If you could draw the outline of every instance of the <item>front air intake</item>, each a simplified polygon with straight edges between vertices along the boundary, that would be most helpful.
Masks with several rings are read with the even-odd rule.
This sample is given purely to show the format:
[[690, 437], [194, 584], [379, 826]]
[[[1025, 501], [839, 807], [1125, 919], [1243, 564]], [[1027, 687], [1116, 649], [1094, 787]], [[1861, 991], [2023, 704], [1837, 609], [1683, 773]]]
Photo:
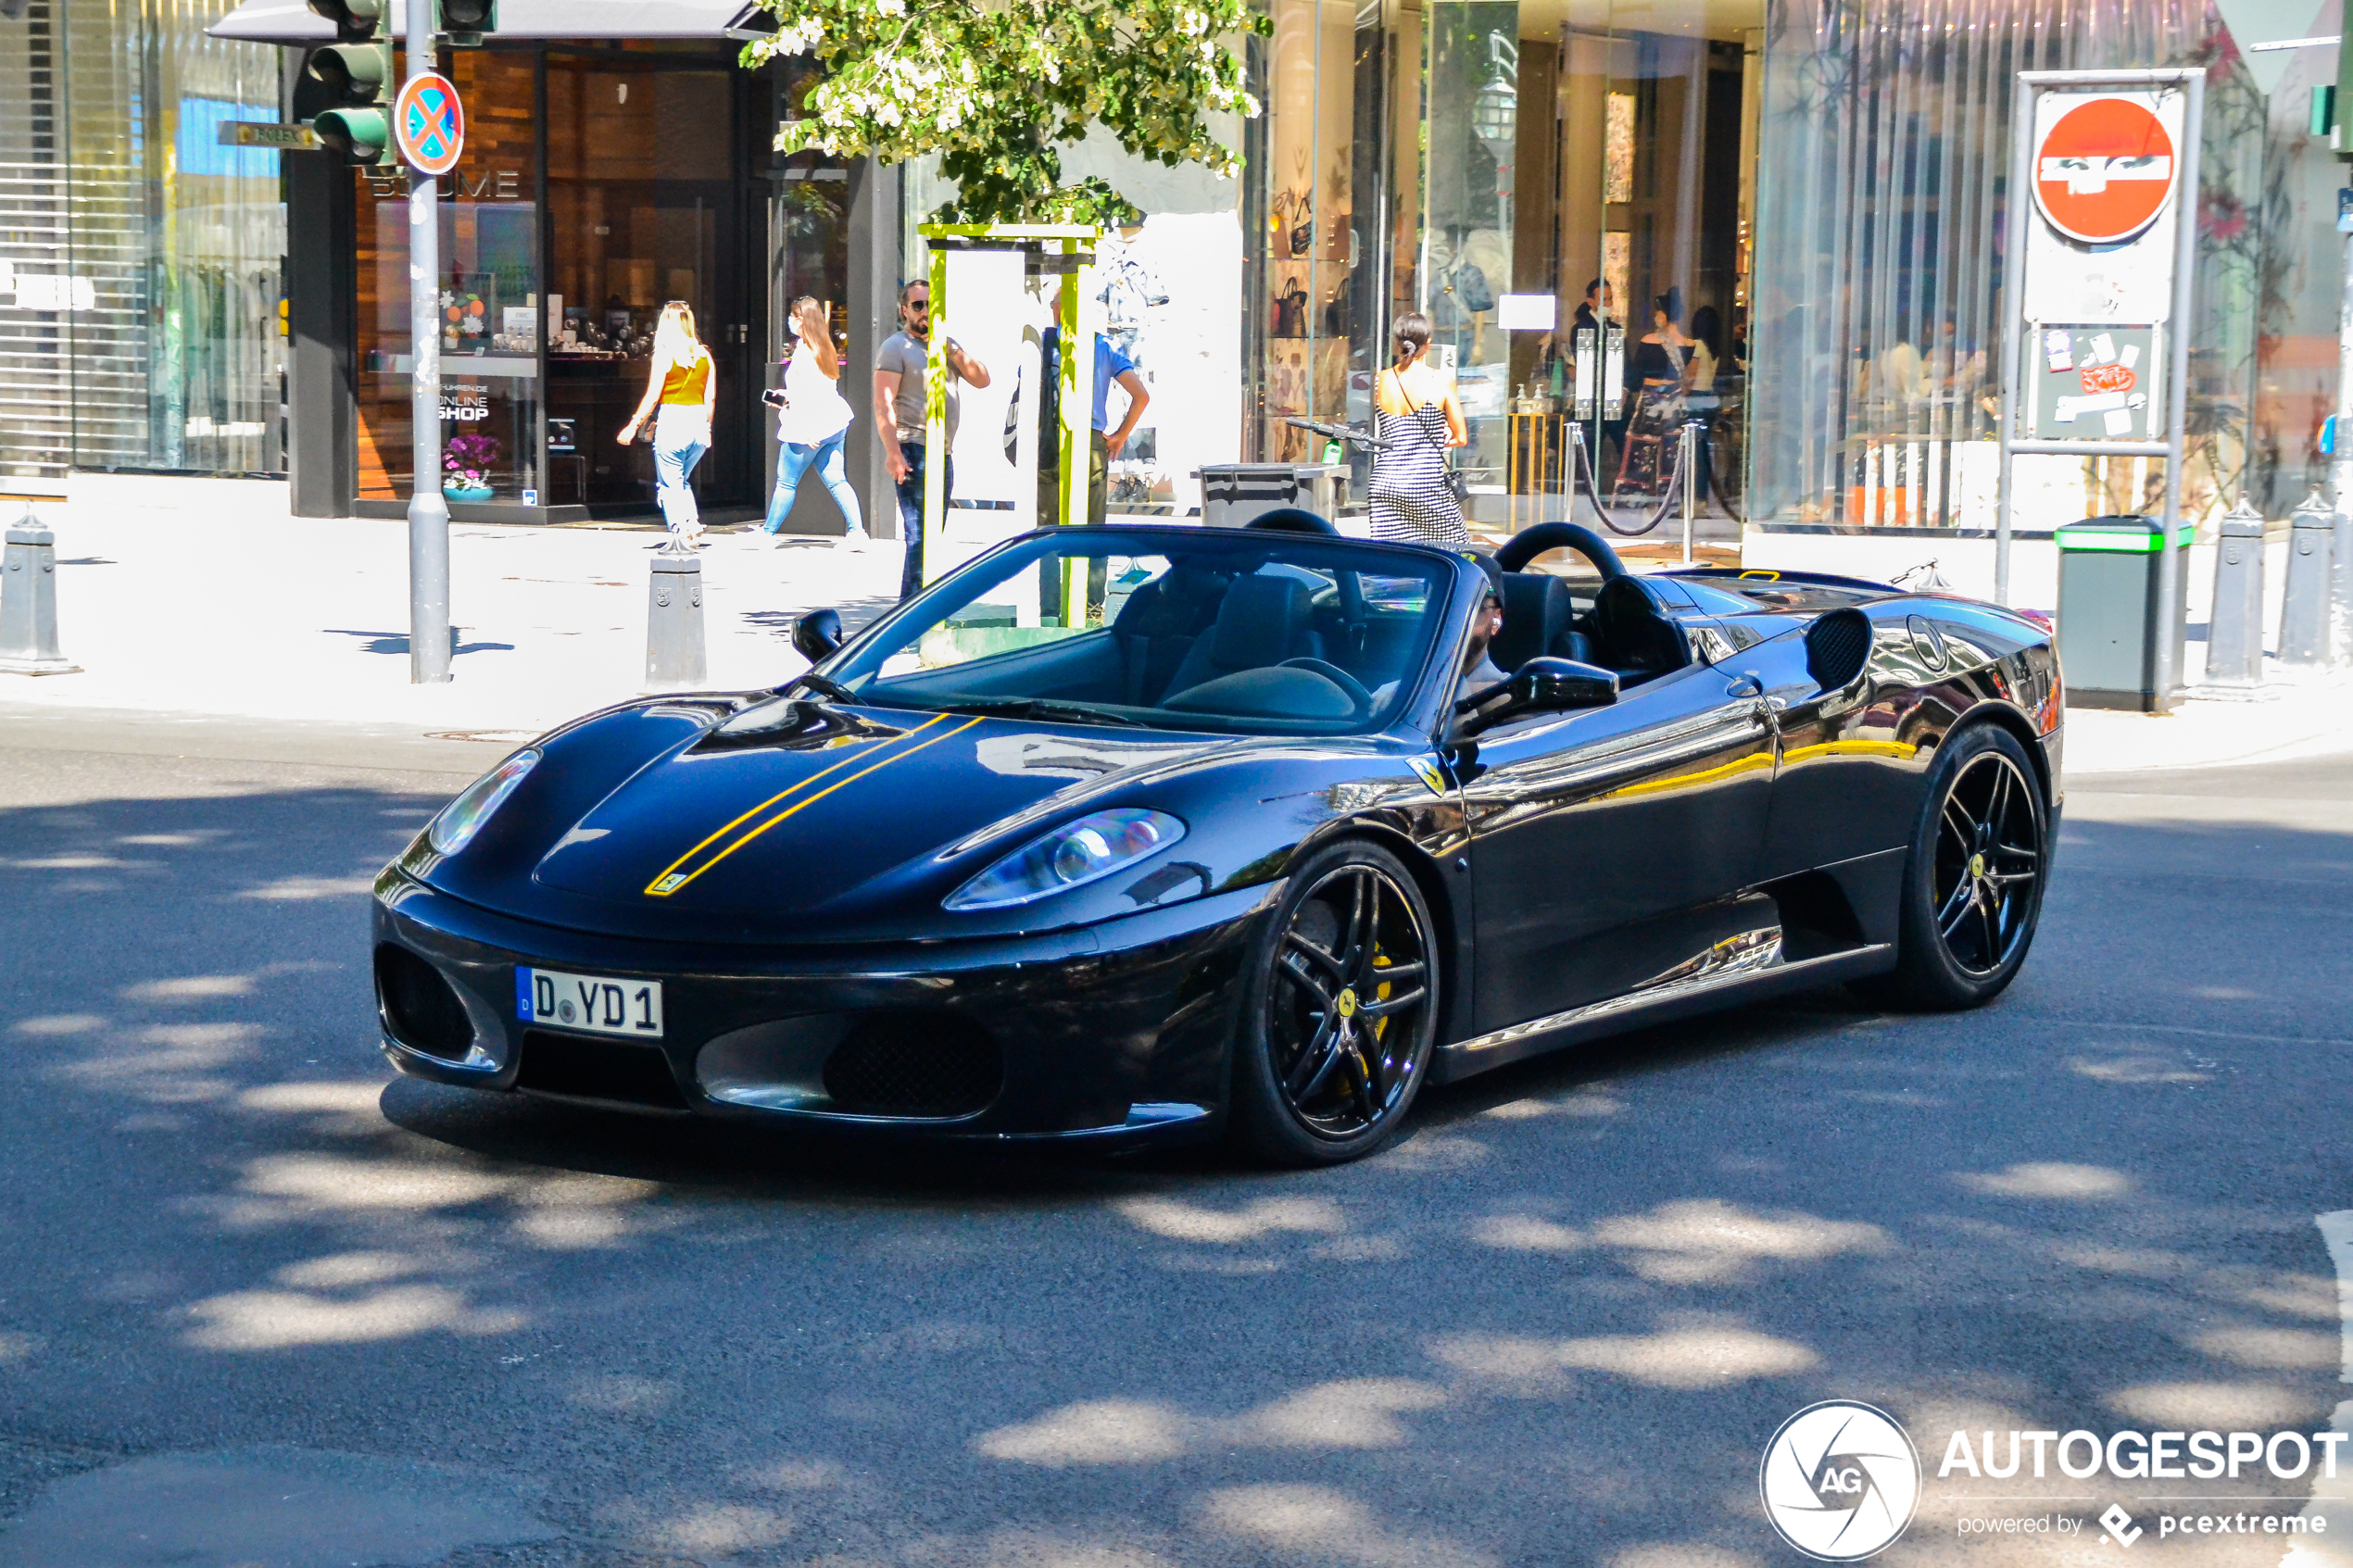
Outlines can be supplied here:
[[519, 1089], [572, 1098], [604, 1101], [652, 1110], [685, 1110], [686, 1104], [662, 1050], [648, 1045], [535, 1029], [524, 1031], [516, 1085]]
[[387, 1031], [402, 1045], [422, 1054], [454, 1061], [463, 1061], [473, 1045], [473, 1028], [463, 1005], [451, 985], [434, 967], [405, 947], [385, 942], [375, 948], [374, 972], [381, 1013]]
[[945, 1119], [975, 1114], [995, 1099], [1003, 1084], [1003, 1062], [999, 1047], [976, 1025], [953, 1016], [918, 1012], [873, 1016], [858, 1023], [827, 1058], [822, 1078], [833, 1110], [849, 1114], [907, 1118]]

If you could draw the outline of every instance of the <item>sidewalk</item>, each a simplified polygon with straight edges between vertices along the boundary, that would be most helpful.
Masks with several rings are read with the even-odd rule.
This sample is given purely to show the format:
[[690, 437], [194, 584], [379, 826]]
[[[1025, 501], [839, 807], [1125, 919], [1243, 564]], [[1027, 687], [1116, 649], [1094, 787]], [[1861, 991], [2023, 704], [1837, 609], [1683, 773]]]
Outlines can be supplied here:
[[[409, 684], [406, 522], [373, 520], [203, 519], [59, 504], [40, 508], [57, 535], [61, 648], [84, 672], [35, 679], [0, 675], [0, 723], [11, 709], [119, 711], [363, 723], [510, 742], [642, 690], [648, 565], [661, 532], [636, 526], [537, 529], [462, 524], [451, 528], [455, 680], [434, 688]], [[720, 535], [702, 557], [711, 687], [774, 685], [806, 666], [788, 643], [793, 619], [809, 608], [835, 607], [852, 629], [896, 602], [900, 546], [880, 541], [855, 554], [816, 538], [774, 542], [749, 531]], [[2070, 774], [2211, 765], [2353, 751], [2353, 684], [2339, 676], [2286, 685], [2277, 701], [2188, 701], [2171, 718], [2070, 709], [2066, 762]], [[952, 517], [936, 570], [963, 561], [1004, 536], [1009, 514], [970, 512]], [[1667, 566], [1678, 554], [1645, 539], [1636, 550], [1638, 570]]]

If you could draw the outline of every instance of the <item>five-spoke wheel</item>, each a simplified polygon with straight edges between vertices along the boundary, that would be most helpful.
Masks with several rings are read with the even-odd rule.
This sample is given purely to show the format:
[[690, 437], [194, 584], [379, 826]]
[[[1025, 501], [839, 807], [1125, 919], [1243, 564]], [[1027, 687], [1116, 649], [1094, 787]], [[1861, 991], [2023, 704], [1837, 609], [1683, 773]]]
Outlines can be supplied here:
[[1894, 972], [1857, 987], [1884, 1006], [1931, 1010], [1970, 1007], [1989, 1000], [2008, 985], [2023, 960], [2038, 922], [2048, 859], [2048, 815], [2035, 771], [2020, 741], [1994, 725], [1972, 725], [1946, 741], [1928, 783], [1926, 808], [1910, 847], [1903, 887], [1898, 963]]
[[1387, 1139], [1402, 1120], [1428, 1070], [1434, 1026], [1437, 973], [1428, 911], [1415, 881], [1394, 856], [1375, 845], [1350, 841], [1313, 856], [1292, 875], [1290, 890], [1258, 946], [1248, 1009], [1235, 1057], [1234, 1128], [1240, 1140], [1264, 1157], [1292, 1165], [1327, 1163], [1361, 1157]]

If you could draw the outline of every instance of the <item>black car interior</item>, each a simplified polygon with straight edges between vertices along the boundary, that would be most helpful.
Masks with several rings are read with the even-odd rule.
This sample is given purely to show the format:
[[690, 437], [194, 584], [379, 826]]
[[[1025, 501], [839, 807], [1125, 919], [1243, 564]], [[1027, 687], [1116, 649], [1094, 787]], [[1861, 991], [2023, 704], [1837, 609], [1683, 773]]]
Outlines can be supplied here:
[[[1504, 623], [1491, 648], [1491, 659], [1507, 675], [1536, 657], [1565, 658], [1611, 670], [1629, 687], [1692, 663], [1690, 642], [1655, 583], [1629, 574], [1608, 544], [1580, 525], [1552, 521], [1525, 530], [1497, 550], [1495, 559], [1504, 571]], [[1603, 581], [1590, 602], [1579, 603], [1567, 579], [1527, 570], [1538, 557], [1561, 548], [1583, 556]]]
[[[1384, 604], [1357, 571], [1324, 572], [1222, 549], [1173, 559], [1169, 569], [1133, 591], [1103, 629], [946, 666], [884, 676], [874, 693], [932, 700], [1015, 698], [1276, 721], [1319, 728], [1368, 718], [1389, 688], [1408, 679], [1428, 633], [1421, 605]], [[1607, 544], [1579, 526], [1553, 522], [1525, 531], [1496, 554], [1504, 571], [1504, 621], [1489, 656], [1506, 675], [1538, 657], [1564, 658], [1610, 670], [1629, 687], [1692, 663], [1691, 646], [1667, 594], [1654, 583], [1628, 574]], [[1598, 592], [1582, 600], [1569, 578], [1525, 569], [1538, 555], [1564, 547], [1583, 556], [1603, 579]]]

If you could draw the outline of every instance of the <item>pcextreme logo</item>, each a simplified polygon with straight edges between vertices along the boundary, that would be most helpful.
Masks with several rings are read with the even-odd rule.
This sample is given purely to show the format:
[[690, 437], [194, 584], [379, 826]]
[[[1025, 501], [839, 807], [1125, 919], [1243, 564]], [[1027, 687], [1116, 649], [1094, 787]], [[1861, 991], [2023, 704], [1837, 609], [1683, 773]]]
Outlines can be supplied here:
[[1856, 1401], [1830, 1400], [1805, 1408], [1783, 1423], [1768, 1444], [1760, 1468], [1760, 1491], [1767, 1518], [1785, 1541], [1803, 1555], [1821, 1562], [1846, 1562], [1869, 1558], [1898, 1539], [1912, 1520], [1922, 1485], [1919, 1453], [1902, 1426], [1882, 1411]]

